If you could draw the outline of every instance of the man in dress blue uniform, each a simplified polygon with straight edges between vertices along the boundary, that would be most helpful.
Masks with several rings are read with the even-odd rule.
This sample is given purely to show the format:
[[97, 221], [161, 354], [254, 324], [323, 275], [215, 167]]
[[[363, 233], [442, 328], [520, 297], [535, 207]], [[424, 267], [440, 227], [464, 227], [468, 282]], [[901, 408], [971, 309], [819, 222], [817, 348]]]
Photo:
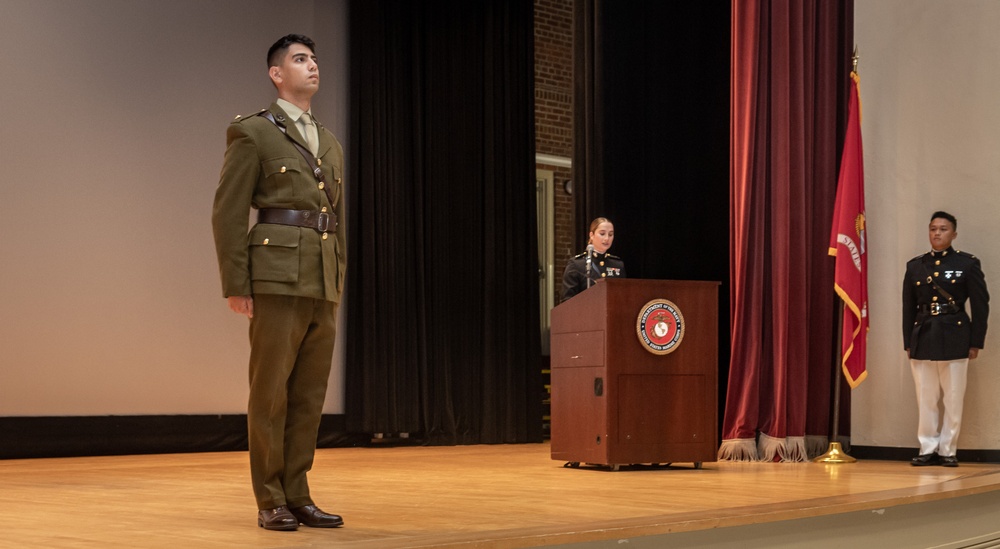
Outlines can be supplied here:
[[[930, 251], [908, 261], [902, 289], [902, 322], [904, 347], [910, 359], [916, 390], [919, 411], [918, 438], [920, 445], [919, 455], [911, 461], [914, 466], [940, 465], [954, 467], [959, 464], [956, 455], [961, 423], [969, 360], [977, 358], [979, 351], [984, 347], [989, 310], [989, 295], [979, 259], [968, 253], [954, 249], [951, 244], [957, 236], [957, 219], [947, 212], [937, 211], [932, 216], [929, 228]], [[970, 302], [971, 316], [966, 312], [966, 301]], [[939, 411], [941, 403], [944, 409], [943, 419]]]

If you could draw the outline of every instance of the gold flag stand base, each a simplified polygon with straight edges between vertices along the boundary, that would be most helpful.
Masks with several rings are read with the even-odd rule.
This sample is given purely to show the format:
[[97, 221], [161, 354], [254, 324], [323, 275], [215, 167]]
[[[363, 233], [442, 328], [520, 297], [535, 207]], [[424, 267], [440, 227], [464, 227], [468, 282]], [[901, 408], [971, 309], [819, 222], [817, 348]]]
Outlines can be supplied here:
[[831, 442], [827, 452], [811, 460], [812, 462], [821, 463], [854, 463], [858, 460], [843, 452], [840, 442]]

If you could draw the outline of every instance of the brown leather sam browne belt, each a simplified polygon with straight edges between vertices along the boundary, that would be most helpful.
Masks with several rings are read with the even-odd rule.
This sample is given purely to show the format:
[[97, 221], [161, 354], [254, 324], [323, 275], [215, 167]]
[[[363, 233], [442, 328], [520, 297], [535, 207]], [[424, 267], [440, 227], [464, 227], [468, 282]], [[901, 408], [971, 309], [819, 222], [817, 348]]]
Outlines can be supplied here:
[[321, 233], [333, 230], [338, 226], [337, 214], [310, 210], [302, 210], [271, 208], [265, 208], [258, 211], [258, 223], [289, 225], [314, 229]]

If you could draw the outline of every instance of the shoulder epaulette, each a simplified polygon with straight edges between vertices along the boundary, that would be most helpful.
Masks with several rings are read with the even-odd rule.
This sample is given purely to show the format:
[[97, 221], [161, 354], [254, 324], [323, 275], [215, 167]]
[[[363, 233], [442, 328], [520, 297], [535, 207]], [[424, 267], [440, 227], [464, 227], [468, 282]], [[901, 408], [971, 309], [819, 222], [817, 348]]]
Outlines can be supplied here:
[[574, 259], [578, 259], [583, 258], [586, 256], [586, 252], [583, 252], [579, 254], [575, 256], [574, 255]]
[[249, 114], [245, 115], [236, 115], [234, 119], [233, 119], [231, 123], [241, 123], [246, 120], [260, 115], [266, 111], [266, 109], [261, 109], [254, 113]]
[[610, 254], [606, 254], [607, 259], [608, 258], [617, 260], [621, 260], [621, 258], [617, 256]]
[[961, 251], [962, 250], [954, 250], [957, 254], [961, 255], [974, 259], [976, 258], [976, 256], [970, 253]]

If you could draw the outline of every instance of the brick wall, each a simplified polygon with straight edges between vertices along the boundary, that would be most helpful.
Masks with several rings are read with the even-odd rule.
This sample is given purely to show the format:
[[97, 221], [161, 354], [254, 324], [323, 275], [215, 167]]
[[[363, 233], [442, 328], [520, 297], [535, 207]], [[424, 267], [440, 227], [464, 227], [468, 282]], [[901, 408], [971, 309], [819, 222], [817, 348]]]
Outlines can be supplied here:
[[[535, 90], [535, 117], [536, 153], [556, 156], [571, 159], [573, 151], [573, 0], [534, 0]], [[564, 183], [573, 179], [572, 168], [541, 164], [537, 167], [554, 171], [555, 184], [555, 254], [554, 263], [557, 273], [554, 283], [557, 304], [561, 290], [561, 273], [569, 258], [578, 253], [575, 232], [582, 232], [586, 229], [576, 227], [573, 196], [566, 193]]]

